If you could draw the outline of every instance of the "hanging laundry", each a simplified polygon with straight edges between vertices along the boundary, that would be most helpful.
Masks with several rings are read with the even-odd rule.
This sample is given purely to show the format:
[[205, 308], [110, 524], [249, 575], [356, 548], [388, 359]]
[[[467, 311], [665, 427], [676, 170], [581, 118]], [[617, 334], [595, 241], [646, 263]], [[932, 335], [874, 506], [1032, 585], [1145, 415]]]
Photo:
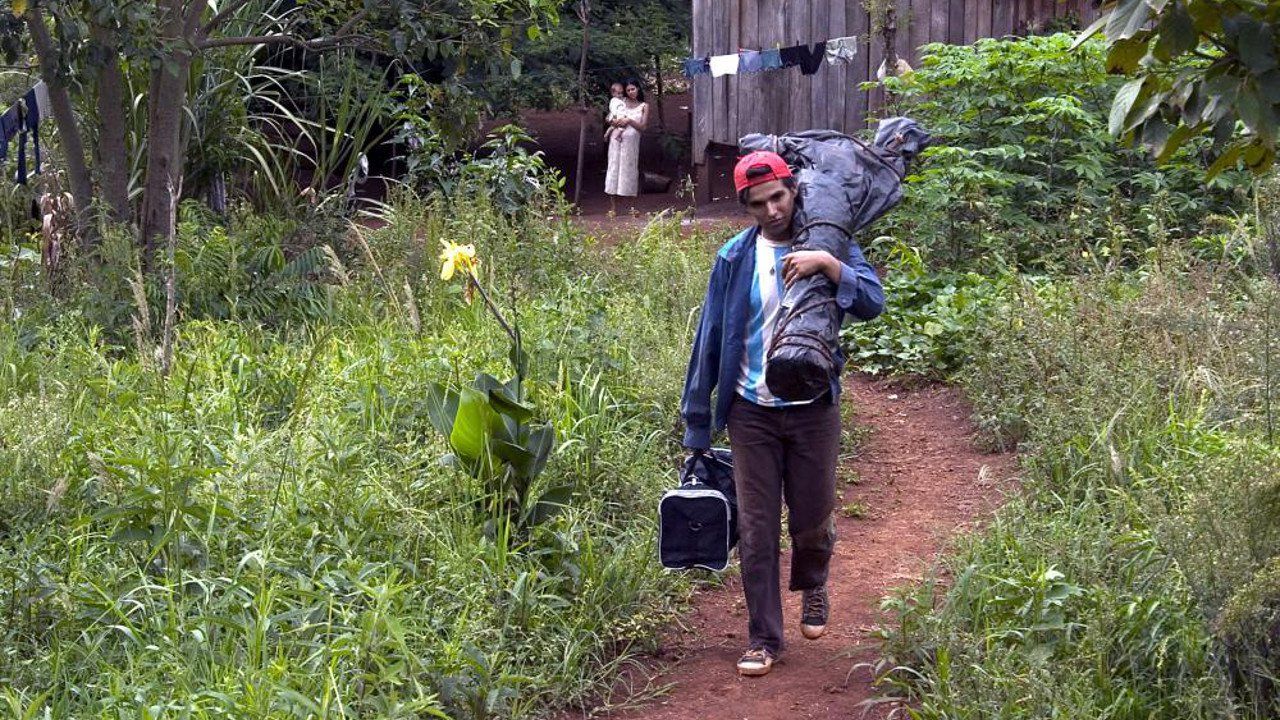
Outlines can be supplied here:
[[766, 50], [761, 53], [762, 59], [761, 66], [763, 70], [772, 70], [784, 68], [779, 49]]
[[41, 152], [39, 130], [39, 124], [42, 117], [36, 89], [34, 87], [26, 93], [24, 98], [27, 110], [26, 117], [26, 126], [32, 137], [34, 161], [34, 174], [41, 174]]
[[17, 105], [11, 107], [0, 116], [0, 161], [7, 160], [9, 147], [11, 140], [18, 134], [20, 127], [20, 118]]
[[27, 114], [24, 100], [19, 100], [17, 105], [19, 118], [18, 123], [18, 142], [17, 165], [15, 180], [19, 184], [25, 185], [27, 181], [26, 156], [27, 134], [28, 133], [26, 121]]
[[685, 76], [690, 78], [710, 72], [709, 61], [708, 57], [701, 57], [699, 58], [688, 58], [684, 60], [683, 67]]
[[780, 49], [780, 56], [785, 67], [799, 66], [803, 75], [812, 75], [816, 73], [825, 55], [826, 42], [820, 42], [810, 46], [800, 45]]
[[739, 73], [757, 73], [763, 70], [762, 60], [762, 52], [750, 50], [744, 50], [739, 52]]
[[709, 60], [710, 70], [713, 77], [720, 77], [737, 73], [739, 62], [739, 55], [733, 54], [731, 55], [711, 56]]
[[827, 41], [825, 52], [827, 62], [831, 64], [840, 63], [848, 63], [854, 60], [858, 52], [856, 35], [845, 37], [832, 39]]
[[48, 87], [44, 81], [39, 81], [32, 89], [35, 93], [35, 105], [39, 113], [40, 119], [51, 117], [52, 112]]
[[782, 48], [779, 51], [781, 64], [785, 68], [798, 67], [803, 56], [802, 52], [803, 48], [800, 46], [794, 46], [790, 47]]

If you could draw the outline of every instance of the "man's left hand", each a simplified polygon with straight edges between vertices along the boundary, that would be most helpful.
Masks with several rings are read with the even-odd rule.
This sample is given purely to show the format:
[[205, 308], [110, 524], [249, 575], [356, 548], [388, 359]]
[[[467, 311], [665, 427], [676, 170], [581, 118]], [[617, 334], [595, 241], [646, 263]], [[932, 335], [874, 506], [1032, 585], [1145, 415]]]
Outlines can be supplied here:
[[796, 281], [818, 273], [823, 273], [833, 283], [839, 283], [841, 272], [841, 264], [835, 257], [828, 252], [820, 250], [797, 250], [786, 255], [783, 264], [784, 283], [789, 286]]

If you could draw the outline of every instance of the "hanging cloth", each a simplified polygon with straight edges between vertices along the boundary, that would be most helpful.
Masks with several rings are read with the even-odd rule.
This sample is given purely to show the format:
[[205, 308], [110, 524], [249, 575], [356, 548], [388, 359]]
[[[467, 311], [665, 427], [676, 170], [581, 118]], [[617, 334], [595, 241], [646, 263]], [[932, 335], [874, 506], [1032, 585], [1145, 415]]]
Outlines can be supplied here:
[[51, 105], [48, 87], [44, 81], [39, 81], [32, 89], [35, 94], [35, 105], [41, 119], [51, 117]]
[[829, 64], [842, 63], [846, 64], [852, 62], [856, 56], [858, 51], [856, 35], [828, 40], [826, 43], [826, 47], [825, 51], [826, 59]]
[[1, 115], [0, 113], [0, 161], [7, 160], [9, 146], [14, 136], [18, 134], [20, 127], [20, 118], [17, 105], [14, 105]]
[[780, 53], [784, 66], [799, 66], [803, 75], [812, 75], [816, 73], [825, 55], [826, 42], [820, 42], [810, 46], [800, 45], [781, 49]]
[[26, 93], [24, 98], [27, 110], [26, 115], [26, 127], [32, 137], [34, 161], [34, 174], [41, 174], [41, 152], [39, 130], [39, 126], [42, 116], [37, 91], [34, 87]]
[[709, 60], [710, 70], [713, 77], [720, 77], [728, 75], [736, 74], [738, 70], [739, 58], [738, 54], [731, 55], [711, 56]]
[[684, 60], [683, 67], [685, 76], [690, 78], [710, 72], [708, 57], [701, 57], [699, 58], [688, 58]]
[[779, 49], [764, 50], [761, 54], [761, 69], [766, 71], [784, 68]]
[[27, 137], [28, 130], [27, 125], [27, 111], [25, 105], [25, 100], [19, 100], [17, 105], [18, 111], [18, 143], [17, 164], [15, 180], [18, 184], [25, 185], [27, 181], [26, 153]]
[[763, 71], [763, 62], [762, 53], [758, 51], [748, 50], [739, 51], [739, 73], [757, 73]]

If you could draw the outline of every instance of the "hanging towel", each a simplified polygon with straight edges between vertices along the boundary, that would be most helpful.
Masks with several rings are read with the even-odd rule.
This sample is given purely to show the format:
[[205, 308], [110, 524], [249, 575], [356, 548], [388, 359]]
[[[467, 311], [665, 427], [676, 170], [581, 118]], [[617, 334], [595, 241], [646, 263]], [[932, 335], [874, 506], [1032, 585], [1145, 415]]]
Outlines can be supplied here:
[[25, 96], [26, 110], [26, 126], [32, 137], [34, 161], [34, 174], [41, 174], [41, 154], [39, 130], [41, 115], [36, 89], [32, 88]]
[[762, 70], [771, 70], [780, 69], [784, 66], [778, 49], [765, 50], [761, 53], [762, 59], [761, 66]]
[[848, 63], [853, 61], [857, 54], [857, 39], [856, 35], [828, 40], [826, 43], [825, 53], [827, 62], [832, 64], [837, 63]]
[[701, 57], [699, 58], [688, 58], [684, 60], [684, 73], [686, 77], [693, 77], [710, 72], [708, 57]]
[[39, 113], [41, 119], [51, 117], [51, 108], [48, 87], [44, 81], [40, 81], [32, 88], [35, 93], [35, 105]]
[[739, 52], [739, 73], [757, 73], [763, 70], [763, 60], [762, 53], [758, 51], [748, 50], [744, 50]]
[[739, 62], [739, 55], [733, 54], [731, 55], [711, 56], [709, 60], [710, 70], [713, 77], [720, 77], [737, 73]]

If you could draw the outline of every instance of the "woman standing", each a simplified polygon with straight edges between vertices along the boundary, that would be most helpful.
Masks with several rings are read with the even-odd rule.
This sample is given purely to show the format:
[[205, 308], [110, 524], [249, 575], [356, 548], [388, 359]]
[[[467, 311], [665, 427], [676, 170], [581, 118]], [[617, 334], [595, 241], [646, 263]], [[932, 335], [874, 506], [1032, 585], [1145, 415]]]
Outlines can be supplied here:
[[639, 173], [638, 166], [640, 135], [647, 125], [648, 115], [648, 106], [644, 99], [644, 93], [639, 81], [633, 79], [626, 82], [624, 104], [619, 114], [610, 123], [615, 130], [611, 134], [608, 151], [608, 166], [604, 190], [610, 197], [610, 213], [616, 213], [616, 196], [634, 197], [639, 194]]

